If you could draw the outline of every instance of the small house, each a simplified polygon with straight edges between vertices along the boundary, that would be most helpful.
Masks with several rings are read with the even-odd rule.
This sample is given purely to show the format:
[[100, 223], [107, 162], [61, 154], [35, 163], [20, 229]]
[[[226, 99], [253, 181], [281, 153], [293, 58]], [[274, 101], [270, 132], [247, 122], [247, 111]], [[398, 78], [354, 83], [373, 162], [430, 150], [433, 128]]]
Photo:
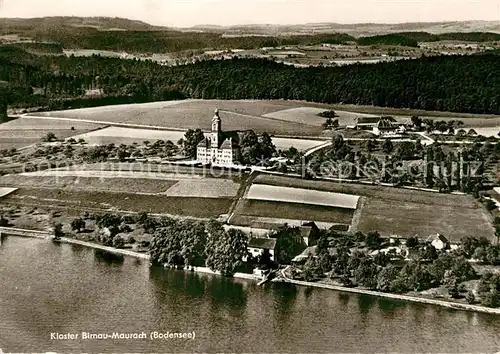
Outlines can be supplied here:
[[376, 127], [379, 122], [382, 119], [379, 117], [357, 117], [354, 123], [354, 129], [359, 130], [371, 130], [375, 127]]
[[253, 237], [249, 240], [247, 248], [252, 257], [256, 258], [268, 254], [271, 261], [276, 261], [275, 253], [276, 245], [276, 239], [272, 238], [261, 238]]
[[431, 235], [427, 238], [426, 242], [431, 244], [437, 250], [441, 250], [450, 248], [450, 243], [448, 239], [442, 235], [438, 233], [438, 234]]

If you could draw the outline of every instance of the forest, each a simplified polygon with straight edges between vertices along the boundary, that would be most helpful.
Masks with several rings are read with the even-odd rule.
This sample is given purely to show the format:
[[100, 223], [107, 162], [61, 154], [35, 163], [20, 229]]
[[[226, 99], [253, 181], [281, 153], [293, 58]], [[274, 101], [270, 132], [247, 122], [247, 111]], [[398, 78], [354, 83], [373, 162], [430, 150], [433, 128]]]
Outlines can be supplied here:
[[[9, 95], [2, 96], [13, 107], [40, 107], [44, 109], [63, 109], [98, 105], [192, 98], [213, 99], [279, 99], [302, 100], [326, 103], [337, 103], [458, 112], [500, 114], [500, 62], [498, 54], [494, 53], [463, 56], [424, 57], [387, 63], [363, 64], [329, 68], [321, 67], [297, 68], [265, 59], [231, 59], [198, 61], [192, 64], [172, 67], [161, 66], [151, 61], [128, 60], [96, 56], [88, 57], [38, 56], [27, 53], [20, 48], [0, 47], [0, 80], [7, 81], [12, 89]], [[96, 98], [86, 96], [86, 91], [100, 89], [103, 93]]]
[[400, 32], [391, 34], [373, 36], [361, 37], [357, 39], [357, 44], [362, 45], [393, 45], [414, 47], [418, 47], [420, 42], [433, 42], [449, 40], [476, 42], [489, 42], [500, 41], [500, 34], [488, 32], [475, 32], [461, 33], [455, 32], [453, 33], [433, 34], [425, 32]]

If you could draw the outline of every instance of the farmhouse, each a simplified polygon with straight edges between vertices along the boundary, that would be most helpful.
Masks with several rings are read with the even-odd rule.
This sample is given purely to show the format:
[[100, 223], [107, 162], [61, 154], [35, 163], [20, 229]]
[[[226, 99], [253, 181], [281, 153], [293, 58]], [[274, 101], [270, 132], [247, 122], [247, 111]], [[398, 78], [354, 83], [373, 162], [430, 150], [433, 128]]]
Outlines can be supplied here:
[[239, 137], [237, 132], [223, 132], [222, 129], [221, 120], [218, 109], [216, 109], [215, 114], [212, 120], [212, 129], [209, 137], [205, 137], [197, 146], [197, 162], [204, 164], [208, 164], [226, 166], [231, 166], [239, 163], [240, 153], [240, 148], [238, 144]]

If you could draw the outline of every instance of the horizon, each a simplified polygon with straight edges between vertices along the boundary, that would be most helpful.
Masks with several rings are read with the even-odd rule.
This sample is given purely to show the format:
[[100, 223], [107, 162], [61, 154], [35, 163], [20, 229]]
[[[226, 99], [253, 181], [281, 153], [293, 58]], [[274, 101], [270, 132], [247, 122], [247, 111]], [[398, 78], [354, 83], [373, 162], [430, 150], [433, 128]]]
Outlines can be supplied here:
[[187, 28], [201, 26], [218, 26], [222, 27], [241, 26], [287, 26], [317, 24], [334, 24], [345, 25], [366, 24], [387, 25], [411, 23], [432, 23], [478, 21], [500, 22], [500, 0], [424, 0], [419, 2], [372, 0], [353, 0], [339, 4], [328, 0], [313, 0], [306, 2], [298, 0], [194, 0], [188, 1], [170, 0], [166, 1], [142, 0], [89, 0], [84, 4], [76, 0], [0, 0], [0, 18], [84, 17], [102, 17], [121, 18], [141, 21], [152, 25], [179, 28]]

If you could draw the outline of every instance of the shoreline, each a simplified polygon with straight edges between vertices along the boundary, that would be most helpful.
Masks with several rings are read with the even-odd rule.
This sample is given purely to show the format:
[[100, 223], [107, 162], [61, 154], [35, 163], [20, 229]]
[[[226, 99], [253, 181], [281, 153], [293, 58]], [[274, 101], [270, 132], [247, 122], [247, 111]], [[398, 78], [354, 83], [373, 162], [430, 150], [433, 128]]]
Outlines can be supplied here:
[[403, 301], [444, 307], [456, 310], [477, 312], [500, 315], [500, 308], [491, 308], [478, 305], [457, 303], [443, 300], [431, 299], [422, 297], [381, 292], [377, 291], [346, 287], [321, 283], [308, 282], [290, 279], [285, 277], [281, 273], [281, 277], [273, 279], [272, 282], [279, 283], [288, 283], [302, 286], [332, 290], [340, 292], [346, 292], [373, 296], [381, 298], [386, 298]]
[[[150, 261], [150, 256], [149, 254], [106, 246], [91, 242], [65, 237], [60, 237], [60, 243], [74, 244], [90, 248], [96, 249], [115, 254], [133, 257]], [[45, 231], [29, 230], [4, 227], [0, 227], [0, 234], [3, 234], [12, 236], [34, 238], [52, 240], [55, 238], [51, 234]], [[182, 270], [189, 272], [195, 272], [203, 274], [208, 274], [221, 276], [219, 272], [215, 272], [206, 267], [200, 267], [192, 266], [194, 267], [185, 266]], [[235, 273], [232, 278], [260, 281], [262, 278], [252, 274], [242, 273]]]
[[[270, 281], [276, 283], [287, 283], [302, 286], [359, 294], [410, 302], [419, 303], [444, 307], [456, 310], [469, 311], [500, 315], [500, 308], [491, 308], [478, 305], [457, 303], [443, 300], [432, 299], [421, 297], [381, 292], [377, 291], [346, 287], [321, 283], [308, 282], [290, 279], [284, 275], [282, 270], [279, 277]], [[60, 243], [74, 244], [105, 251], [110, 253], [133, 257], [146, 260], [150, 259], [149, 254], [142, 253], [100, 245], [95, 243], [63, 237]], [[50, 233], [43, 231], [29, 230], [0, 227], [0, 234], [4, 234], [13, 236], [43, 239], [54, 239]], [[220, 273], [212, 271], [207, 267], [186, 267], [182, 270], [189, 272], [195, 272], [203, 274], [220, 275]], [[242, 273], [235, 273], [233, 278], [260, 281], [262, 278], [252, 274]]]

